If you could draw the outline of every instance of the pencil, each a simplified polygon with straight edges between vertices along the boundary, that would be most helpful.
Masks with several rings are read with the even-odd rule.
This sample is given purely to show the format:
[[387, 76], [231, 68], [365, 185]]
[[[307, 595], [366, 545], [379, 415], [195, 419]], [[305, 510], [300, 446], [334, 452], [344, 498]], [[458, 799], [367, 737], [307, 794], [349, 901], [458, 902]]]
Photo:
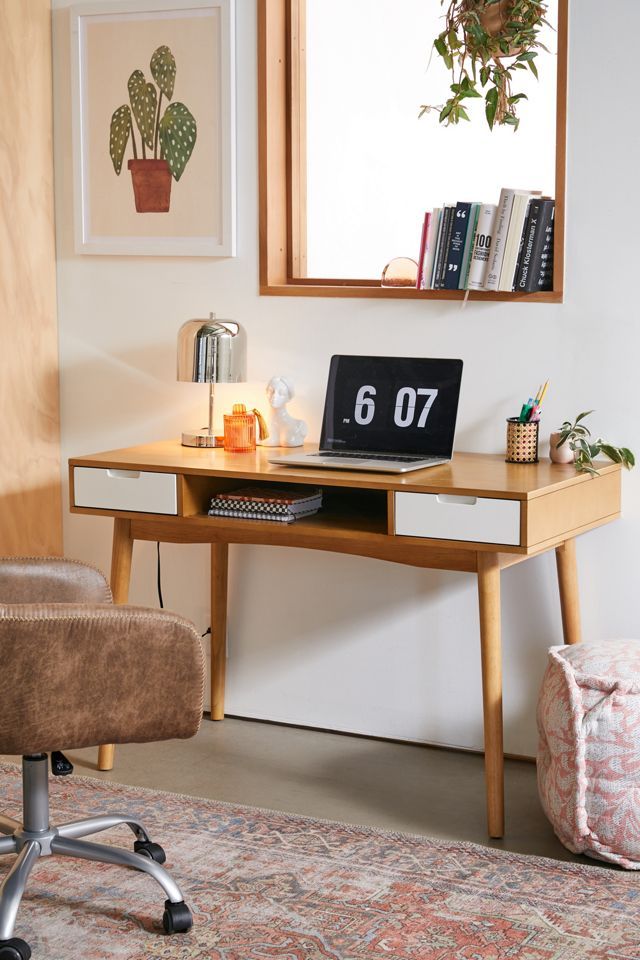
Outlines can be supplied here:
[[547, 391], [549, 384], [549, 383], [548, 379], [545, 383], [544, 387], [540, 396], [537, 402], [538, 407], [539, 405], [540, 407], [542, 403]]

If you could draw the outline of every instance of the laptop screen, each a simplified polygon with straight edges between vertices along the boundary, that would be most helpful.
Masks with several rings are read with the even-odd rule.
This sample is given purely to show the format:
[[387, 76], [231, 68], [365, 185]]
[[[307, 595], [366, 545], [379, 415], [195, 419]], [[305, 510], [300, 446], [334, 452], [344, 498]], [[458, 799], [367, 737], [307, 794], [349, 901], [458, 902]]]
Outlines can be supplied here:
[[337, 355], [332, 357], [327, 388], [320, 445], [322, 451], [346, 451], [451, 457], [452, 452], [463, 363], [457, 359], [442, 359], [371, 357]]

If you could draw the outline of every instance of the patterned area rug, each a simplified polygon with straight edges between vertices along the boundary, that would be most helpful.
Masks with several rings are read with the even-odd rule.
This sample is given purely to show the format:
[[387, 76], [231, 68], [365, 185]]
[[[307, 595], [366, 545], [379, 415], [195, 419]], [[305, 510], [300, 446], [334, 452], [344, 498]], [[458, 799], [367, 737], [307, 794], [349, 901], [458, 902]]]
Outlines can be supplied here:
[[[405, 960], [636, 960], [640, 957], [640, 888], [637, 875], [510, 854], [466, 843], [452, 843], [349, 826], [205, 800], [126, 787], [76, 776], [52, 781], [52, 820], [56, 822], [102, 812], [128, 810], [146, 823], [153, 839], [166, 847], [169, 867], [195, 914], [191, 933], [169, 937], [162, 934], [163, 892], [147, 877], [121, 868], [61, 858], [45, 858], [36, 865], [18, 919], [16, 934], [31, 943], [34, 960], [355, 960], [366, 958]], [[0, 811], [20, 817], [19, 767], [4, 763], [0, 765]], [[125, 827], [101, 834], [103, 841], [130, 846], [131, 833]], [[10, 858], [0, 858], [3, 876]]]

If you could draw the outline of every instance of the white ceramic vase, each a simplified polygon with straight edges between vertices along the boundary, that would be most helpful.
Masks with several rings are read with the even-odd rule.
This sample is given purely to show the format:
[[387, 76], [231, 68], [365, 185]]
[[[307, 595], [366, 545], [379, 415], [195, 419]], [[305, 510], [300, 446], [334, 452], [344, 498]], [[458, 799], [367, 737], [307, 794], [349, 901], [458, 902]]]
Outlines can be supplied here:
[[575, 452], [570, 447], [568, 441], [558, 448], [557, 444], [562, 434], [559, 432], [552, 432], [550, 436], [550, 446], [549, 455], [552, 462], [559, 463], [572, 463], [575, 459]]

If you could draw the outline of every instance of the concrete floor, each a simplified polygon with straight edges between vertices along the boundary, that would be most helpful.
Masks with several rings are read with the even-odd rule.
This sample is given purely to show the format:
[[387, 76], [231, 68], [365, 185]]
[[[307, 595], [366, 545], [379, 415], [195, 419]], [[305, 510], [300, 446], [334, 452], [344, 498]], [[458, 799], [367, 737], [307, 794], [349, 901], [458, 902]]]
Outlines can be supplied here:
[[488, 841], [485, 822], [483, 758], [473, 755], [228, 718], [223, 722], [204, 721], [200, 732], [194, 740], [117, 746], [115, 768], [108, 774], [96, 771], [97, 749], [67, 750], [78, 774], [142, 786], [330, 819], [441, 838], [471, 841], [508, 850], [594, 865], [598, 862], [571, 855], [557, 840], [542, 811], [537, 794], [535, 765], [524, 761], [506, 761], [506, 835], [502, 841]]

